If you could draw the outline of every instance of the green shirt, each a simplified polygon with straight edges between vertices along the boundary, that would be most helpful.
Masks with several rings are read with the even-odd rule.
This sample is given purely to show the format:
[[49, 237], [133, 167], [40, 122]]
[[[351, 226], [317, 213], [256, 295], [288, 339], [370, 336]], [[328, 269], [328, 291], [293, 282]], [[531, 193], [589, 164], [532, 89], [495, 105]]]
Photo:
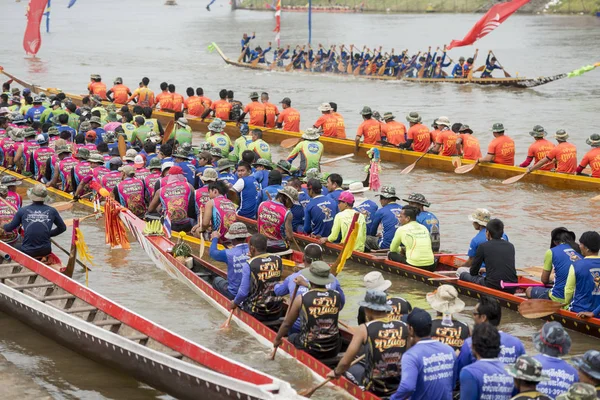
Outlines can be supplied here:
[[19, 110], [22, 115], [25, 115], [27, 112], [33, 105], [29, 104], [26, 104], [21, 106], [20, 110]]
[[138, 127], [132, 132], [130, 143], [135, 144], [137, 140], [138, 141], [143, 145], [147, 138], [148, 134], [152, 131], [151, 128], [145, 125], [142, 125]]
[[299, 168], [302, 173], [309, 169], [314, 168], [320, 170], [320, 162], [323, 152], [323, 144], [318, 141], [313, 141], [303, 140], [297, 144], [286, 159], [291, 162], [300, 154], [300, 164]]
[[188, 143], [192, 144], [192, 133], [189, 131], [185, 129], [178, 129], [175, 133], [175, 141], [179, 143], [179, 144]]
[[248, 149], [248, 144], [252, 142], [251, 135], [246, 135], [248, 136], [241, 136], [234, 141], [232, 154], [236, 157], [236, 161], [240, 160], [243, 152], [244, 151]]
[[73, 113], [69, 113], [68, 116], [69, 116], [68, 123], [69, 126], [77, 131], [79, 127], [80, 119], [80, 118], [77, 114]]
[[257, 141], [254, 141], [248, 145], [248, 150], [251, 150], [255, 152], [261, 158], [265, 159], [269, 161], [272, 161], [271, 151], [270, 149], [270, 145], [267, 143], [262, 139], [258, 139]]
[[125, 123], [121, 125], [126, 136], [128, 141], [131, 142], [133, 136], [133, 132], [137, 129], [134, 124], [129, 123]]
[[398, 252], [402, 243], [405, 247], [405, 253], [408, 264], [418, 267], [425, 266], [431, 266], [434, 262], [434, 258], [430, 234], [427, 228], [415, 221], [412, 221], [407, 224], [400, 226], [396, 231], [390, 247], [390, 252]]
[[217, 133], [219, 134], [214, 134], [210, 136], [207, 140], [208, 144], [209, 142], [213, 148], [220, 148], [222, 157], [227, 158], [232, 148], [230, 139], [226, 134]]
[[[331, 233], [326, 240], [333, 242], [337, 240], [341, 234], [341, 243], [345, 243], [352, 219], [357, 212], [352, 209], [347, 209], [336, 214]], [[358, 235], [355, 243], [354, 250], [362, 252], [364, 251], [366, 239], [366, 224], [364, 215], [360, 214], [359, 215], [355, 229], [358, 228]]]
[[101, 121], [105, 122], [108, 114], [105, 108], [101, 107], [96, 107], [91, 110], [93, 112], [97, 110], [101, 113], [100, 114]]

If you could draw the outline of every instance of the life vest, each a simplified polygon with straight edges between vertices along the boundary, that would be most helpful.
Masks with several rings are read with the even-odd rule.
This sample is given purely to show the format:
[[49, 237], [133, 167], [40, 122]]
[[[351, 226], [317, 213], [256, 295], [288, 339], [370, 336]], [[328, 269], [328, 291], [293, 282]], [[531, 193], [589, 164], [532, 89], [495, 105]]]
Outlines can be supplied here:
[[338, 326], [338, 318], [342, 303], [340, 292], [330, 289], [313, 289], [302, 294], [302, 302], [300, 312], [301, 325], [299, 336], [299, 342], [312, 353], [324, 353], [331, 352], [340, 346], [340, 334]]
[[140, 168], [135, 171], [135, 178], [140, 179], [143, 183], [148, 175], [150, 175], [151, 171], [145, 168]]
[[71, 182], [71, 170], [80, 162], [75, 157], [69, 156], [58, 162], [59, 175], [62, 183], [61, 190], [67, 192], [71, 192], [74, 190], [73, 186], [73, 182]]
[[15, 142], [11, 138], [7, 137], [0, 140], [0, 160], [2, 166], [7, 167], [7, 162], [8, 158], [14, 157], [15, 150], [14, 145], [15, 147]]
[[147, 120], [146, 118], [144, 125], [150, 128], [153, 132], [158, 133], [159, 133], [159, 131], [158, 120], [155, 118], [148, 118]]
[[42, 177], [44, 177], [46, 172], [47, 160], [51, 158], [55, 154], [54, 150], [48, 147], [42, 147], [35, 150], [32, 155], [35, 169], [34, 174], [36, 180], [41, 181]]
[[75, 183], [73, 181], [74, 191], [76, 188], [79, 184], [91, 171], [91, 165], [89, 162], [85, 161], [81, 161], [75, 166], [73, 170], [75, 179]]
[[127, 208], [134, 214], [140, 218], [144, 216], [146, 212], [145, 193], [143, 181], [137, 178], [126, 178], [117, 185], [117, 189], [121, 205]]
[[288, 211], [286, 207], [281, 203], [272, 200], [270, 201], [262, 202], [259, 207], [257, 215], [258, 233], [265, 235], [268, 239], [275, 240], [283, 240], [285, 236], [285, 231], [284, 227], [285, 223], [285, 218]]
[[[0, 200], [0, 227], [11, 222], [16, 212], [13, 207], [10, 206], [4, 202]], [[15, 242], [18, 238], [18, 232], [15, 228], [15, 230], [9, 232], [2, 230], [0, 233], [0, 240], [6, 243], [10, 244]]]
[[9, 191], [6, 198], [15, 208], [20, 209], [22, 205], [22, 200], [19, 194], [15, 192]]
[[116, 171], [110, 171], [110, 172], [103, 175], [101, 179], [101, 185], [109, 191], [109, 192], [113, 190], [116, 185], [122, 180], [122, 175], [120, 172]]
[[131, 140], [133, 131], [136, 129], [136, 126], [130, 123], [123, 123], [121, 126], [127, 138], [127, 142]]
[[227, 232], [230, 226], [235, 222], [237, 218], [236, 211], [236, 205], [231, 201], [224, 196], [221, 195], [212, 200], [214, 204], [213, 209], [213, 214], [212, 218], [213, 226], [213, 230], [218, 230], [222, 237]]
[[195, 191], [195, 202], [196, 206], [197, 214], [200, 215], [200, 212], [204, 212], [205, 206], [208, 201], [210, 201], [208, 186], [203, 186]]
[[40, 146], [35, 140], [33, 141], [24, 142], [22, 146], [23, 146], [24, 167], [23, 171], [30, 172], [34, 173], [30, 169], [31, 158], [34, 151], [40, 148]]
[[189, 220], [188, 213], [189, 200], [191, 192], [190, 186], [185, 182], [177, 181], [179, 182], [173, 182], [161, 187], [159, 194], [162, 206], [165, 214], [170, 220], [172, 224], [184, 224]]

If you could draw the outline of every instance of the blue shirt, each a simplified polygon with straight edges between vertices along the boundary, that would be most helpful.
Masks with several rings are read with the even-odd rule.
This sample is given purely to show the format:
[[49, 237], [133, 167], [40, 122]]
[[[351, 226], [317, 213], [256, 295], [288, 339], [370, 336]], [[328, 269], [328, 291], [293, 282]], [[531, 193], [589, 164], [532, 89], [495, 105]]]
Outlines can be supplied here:
[[294, 232], [298, 232], [303, 233], [304, 223], [304, 216], [305, 210], [303, 206], [299, 204], [294, 204], [290, 211], [292, 214], [292, 228]]
[[[525, 354], [525, 349], [521, 341], [517, 338], [505, 332], [499, 331], [501, 344], [501, 350], [498, 359], [505, 364], [514, 364], [518, 357]], [[472, 342], [472, 338], [468, 337], [464, 342], [460, 350], [460, 352], [456, 361], [456, 373], [460, 374], [463, 368], [475, 362], [476, 360], [471, 351]]]
[[401, 381], [397, 391], [389, 400], [403, 400], [410, 397], [411, 400], [452, 400], [452, 392], [454, 385], [454, 378], [453, 369], [456, 356], [453, 349], [449, 345], [430, 339], [420, 341], [404, 353], [401, 359]]
[[227, 272], [228, 290], [231, 295], [236, 296], [242, 280], [242, 274], [243, 266], [249, 259], [249, 245], [246, 243], [239, 244], [231, 249], [217, 250], [218, 238], [214, 238], [211, 243], [209, 254], [212, 259], [218, 261], [227, 263]]
[[58, 128], [59, 134], [65, 131], [67, 131], [69, 132], [71, 136], [71, 140], [73, 140], [77, 133], [76, 130], [69, 126], [59, 126]]
[[551, 290], [552, 297], [553, 296], [560, 299], [564, 299], [564, 291], [569, 271], [573, 262], [583, 258], [583, 256], [572, 249], [570, 245], [566, 244], [561, 244], [550, 249], [552, 255], [552, 265], [555, 272], [555, 276], [554, 285]]
[[240, 180], [243, 180], [244, 186], [240, 194], [240, 203], [238, 211], [237, 209], [237, 214], [243, 217], [252, 218], [252, 219], [256, 218], [256, 215], [259, 201], [260, 187], [258, 183], [254, 177], [251, 175], [244, 177], [240, 178]]
[[219, 173], [218, 176], [218, 180], [221, 180], [232, 185], [238, 180], [237, 176], [234, 175], [230, 173]]
[[253, 175], [262, 188], [265, 188], [268, 184], [268, 182], [269, 170], [258, 170], [253, 173]]
[[429, 212], [425, 211], [421, 211], [417, 216], [416, 221], [427, 228], [430, 233], [432, 232], [432, 228], [435, 226], [439, 227], [439, 221], [435, 215]]
[[299, 193], [299, 201], [302, 206], [305, 207], [307, 206], [311, 199], [306, 188], [301, 188], [301, 190]]
[[[2, 227], [6, 232], [10, 232], [22, 225], [24, 231], [23, 242], [21, 248], [22, 252], [36, 256], [40, 253], [47, 251], [49, 253], [51, 249], [51, 243], [50, 238], [57, 236], [66, 231], [66, 226], [57, 210], [47, 205], [34, 203], [28, 206], [23, 207], [18, 210], [11, 222]], [[57, 227], [52, 229], [53, 224]]]
[[323, 237], [327, 237], [330, 235], [333, 225], [334, 218], [337, 212], [337, 204], [328, 196], [319, 195], [319, 196], [312, 198], [305, 209], [304, 222], [304, 234], [312, 234]]
[[505, 369], [505, 364], [497, 359], [481, 359], [463, 369], [460, 373], [460, 400], [467, 400], [491, 399], [500, 400], [510, 400], [514, 385], [514, 380]]
[[577, 369], [565, 361], [559, 358], [553, 357], [543, 354], [539, 354], [533, 357], [541, 363], [543, 372], [547, 374], [550, 378], [549, 380], [537, 383], [536, 390], [552, 398], [556, 398], [559, 395], [567, 392], [570, 386], [574, 383], [579, 381]]
[[[487, 242], [486, 232], [486, 228], [481, 228], [475, 237], [471, 240], [468, 251], [467, 256], [470, 257], [475, 257], [478, 248], [480, 244]], [[509, 240], [506, 234], [503, 234], [502, 239], [506, 241], [510, 241]], [[485, 263], [482, 263], [481, 268], [485, 268]]]
[[600, 313], [600, 286], [596, 283], [600, 281], [600, 257], [594, 256], [590, 256], [572, 263], [575, 271], [576, 285], [575, 290], [571, 304], [569, 307], [570, 311], [579, 312], [592, 311], [597, 318]]
[[339, 197], [343, 191], [342, 189], [337, 189], [333, 191], [326, 194], [323, 194], [334, 200], [336, 205], [336, 208], [339, 212], [339, 209], [337, 209], [337, 204]]
[[391, 203], [378, 209], [375, 214], [371, 226], [373, 229], [366, 234], [373, 236], [377, 236], [377, 230], [380, 224], [382, 225], [382, 236], [379, 242], [379, 247], [382, 249], [389, 249], [397, 228], [400, 226], [398, 218], [401, 212], [402, 206], [396, 203]]
[[189, 183], [193, 186], [194, 186], [195, 182], [195, 169], [193, 165], [189, 162], [185, 161], [184, 162], [180, 162], [173, 164], [180, 167], [181, 167], [183, 171], [183, 174], [188, 182]]
[[[290, 295], [294, 292], [296, 285], [294, 281], [296, 277], [300, 275], [300, 270], [288, 276], [284, 281], [277, 284], [274, 288], [274, 292], [276, 295], [281, 297], [286, 295]], [[340, 310], [344, 307], [345, 301], [345, 295], [337, 278], [334, 278], [334, 281], [326, 285], [327, 289], [331, 289], [335, 290], [339, 292], [341, 297], [341, 303]], [[301, 327], [300, 318], [298, 318], [295, 322], [292, 329], [295, 332], [299, 332]], [[307, 292], [310, 289], [304, 286], [299, 286], [297, 293], [297, 297]]]
[[[378, 208], [377, 204], [371, 200], [366, 200], [361, 203], [357, 205], [353, 209], [359, 212], [365, 216], [366, 228], [367, 232], [371, 232], [373, 227], [374, 215]], [[375, 226], [375, 230], [378, 228]]]
[[276, 200], [275, 199], [278, 193], [278, 190], [282, 190], [284, 186], [280, 185], [271, 185], [262, 189], [261, 196], [261, 202], [264, 202], [270, 200], [267, 194], [268, 192], [272, 200]]
[[103, 142], [103, 136], [105, 132], [106, 131], [102, 128], [94, 128], [96, 129], [92, 129], [96, 132], [97, 137], [96, 138], [95, 144], [97, 145]]
[[39, 122], [40, 120], [41, 114], [45, 111], [45, 107], [42, 106], [38, 107], [32, 106], [27, 112], [25, 115], [25, 120], [26, 118], [29, 122], [33, 122], [35, 121]]

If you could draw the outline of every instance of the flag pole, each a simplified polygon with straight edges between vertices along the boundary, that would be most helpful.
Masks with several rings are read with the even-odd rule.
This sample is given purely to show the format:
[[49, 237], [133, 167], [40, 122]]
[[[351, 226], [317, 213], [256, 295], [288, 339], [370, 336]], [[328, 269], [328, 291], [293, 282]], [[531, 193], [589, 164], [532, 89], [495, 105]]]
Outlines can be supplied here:
[[312, 36], [312, 0], [309, 0], [308, 5], [308, 42], [309, 46], [311, 44]]

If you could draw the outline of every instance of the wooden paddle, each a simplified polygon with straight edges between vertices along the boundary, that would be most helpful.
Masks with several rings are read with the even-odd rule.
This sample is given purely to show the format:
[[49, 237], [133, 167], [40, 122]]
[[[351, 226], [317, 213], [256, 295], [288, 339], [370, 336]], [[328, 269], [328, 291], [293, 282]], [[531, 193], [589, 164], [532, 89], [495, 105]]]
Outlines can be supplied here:
[[56, 202], [48, 205], [51, 207], [55, 208], [58, 212], [66, 211], [70, 209], [74, 206], [75, 200], [70, 200], [72, 201], [66, 201]]
[[301, 141], [301, 138], [287, 138], [289, 139], [284, 139], [280, 144], [281, 147], [286, 149], [291, 148], [295, 146]]
[[249, 43], [248, 41], [248, 45], [247, 43], [243, 48], [239, 57], [237, 61], [238, 63], [242, 62], [244, 55], [248, 47]]
[[428, 152], [431, 148], [431, 147], [419, 157], [417, 159], [415, 162], [404, 169], [399, 173], [402, 175], [406, 175], [410, 173], [416, 166], [418, 162], [428, 154]]
[[533, 283], [514, 283], [504, 282], [502, 279], [500, 283], [501, 288], [518, 287], [544, 287], [548, 286], [543, 283], [539, 282]]
[[254, 67], [256, 67], [257, 66], [259, 62], [261, 57], [262, 57], [262, 51], [261, 54], [259, 54], [257, 58], [251, 62], [251, 66]]
[[515, 183], [520, 180], [524, 177], [529, 174], [529, 171], [522, 174], [514, 176], [503, 181], [502, 180], [502, 184], [506, 185], [510, 184]]
[[497, 58], [493, 52], [491, 52], [491, 53], [496, 60], [497, 64], [501, 67], [502, 67], [502, 69], [506, 78], [510, 78], [511, 76], [502, 66], [499, 62]]
[[163, 139], [162, 144], [164, 145], [169, 139], [174, 129], [175, 125], [175, 121], [171, 120], [167, 125], [164, 131], [163, 135]]
[[320, 164], [327, 164], [331, 163], [344, 159], [350, 158], [354, 156], [353, 152], [352, 154], [348, 154], [331, 159], [324, 160], [320, 161]]
[[221, 330], [228, 329], [230, 326], [231, 321], [234, 313], [234, 309], [232, 309], [229, 314], [228, 318], [226, 320], [220, 327]]
[[464, 174], [469, 172], [475, 168], [478, 164], [478, 162], [477, 162], [473, 164], [465, 165], [461, 166], [455, 169], [454, 172], [458, 174]]
[[459, 278], [457, 277], [431, 277], [433, 278], [428, 278], [429, 281], [450, 281], [459, 280]]
[[[291, 298], [290, 296], [290, 301], [285, 314], [284, 320], [288, 315], [292, 307], [292, 305], [297, 295], [298, 289], [300, 285], [296, 284], [296, 285], [293, 292]], [[278, 347], [279, 346], [275, 347], [274, 348], [269, 358], [270, 360], [274, 360]]]
[[[72, 226], [75, 219], [78, 219], [76, 218], [72, 218], [70, 219], [64, 220], [65, 225], [68, 227]], [[97, 213], [93, 213], [81, 218], [79, 218], [80, 223], [83, 221], [92, 217], [94, 217], [98, 214]]]
[[118, 148], [119, 154], [121, 158], [124, 158], [126, 154], [127, 148], [125, 137], [123, 135], [119, 135], [118, 140]]
[[555, 313], [562, 309], [565, 305], [551, 300], [537, 299], [530, 299], [520, 304], [518, 309], [520, 314], [524, 317], [529, 319], [533, 319], [542, 318]]
[[[298, 391], [298, 394], [307, 398], [309, 398], [319, 389], [334, 379], [334, 378], [330, 377], [325, 380], [319, 384], [312, 388], [307, 390], [302, 390]], [[353, 366], [365, 358], [366, 354], [363, 354], [363, 355], [355, 359], [351, 364], [351, 366]]]
[[[54, 239], [51, 239], [52, 244], [58, 248], [66, 254], [70, 256], [70, 252], [68, 251], [57, 243]], [[77, 259], [76, 258], [75, 262], [82, 267], [83, 267], [83, 269], [91, 272], [92, 270], [86, 265], [79, 260]]]
[[293, 69], [295, 61], [299, 58], [302, 53], [304, 52], [305, 46], [302, 47], [302, 48], [295, 57], [292, 58], [289, 64], [285, 67], [285, 71], [288, 72], [292, 69]]
[[600, 195], [593, 197], [589, 200], [591, 201], [595, 201], [593, 202], [600, 201]]

